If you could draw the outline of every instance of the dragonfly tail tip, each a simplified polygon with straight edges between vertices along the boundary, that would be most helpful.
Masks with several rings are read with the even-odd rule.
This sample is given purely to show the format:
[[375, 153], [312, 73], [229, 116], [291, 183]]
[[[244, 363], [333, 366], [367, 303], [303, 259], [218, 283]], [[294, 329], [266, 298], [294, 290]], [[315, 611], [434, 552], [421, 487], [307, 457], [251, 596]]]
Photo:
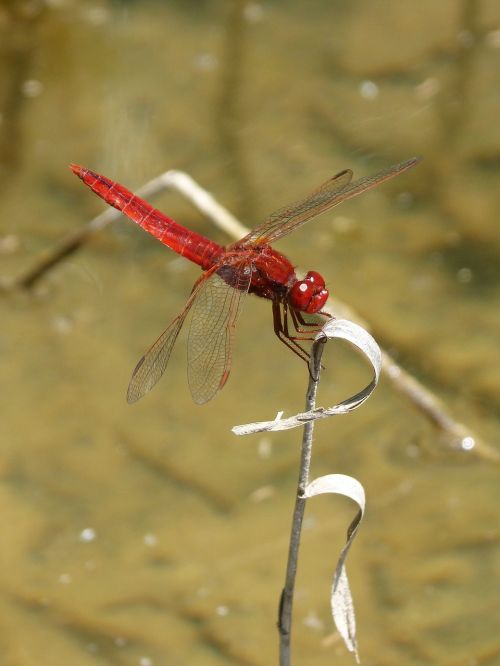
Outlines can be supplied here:
[[76, 164], [72, 163], [69, 166], [69, 167], [73, 172], [73, 173], [79, 177], [82, 177], [84, 170], [85, 172], [84, 168]]

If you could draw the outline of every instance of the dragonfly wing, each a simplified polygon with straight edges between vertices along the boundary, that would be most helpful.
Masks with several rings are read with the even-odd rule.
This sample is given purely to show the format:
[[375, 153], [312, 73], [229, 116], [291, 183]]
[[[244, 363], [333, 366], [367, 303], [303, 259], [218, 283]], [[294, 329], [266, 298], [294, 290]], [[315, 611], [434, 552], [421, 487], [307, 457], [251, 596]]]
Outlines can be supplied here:
[[275, 211], [267, 217], [263, 223], [254, 229], [237, 244], [242, 244], [265, 242], [270, 242], [271, 236], [275, 229], [279, 229], [298, 216], [315, 207], [324, 198], [342, 190], [348, 185], [353, 175], [351, 170], [344, 170], [330, 178], [302, 199], [292, 203]]
[[198, 293], [201, 289], [205, 281], [215, 269], [210, 269], [199, 278], [183, 310], [171, 323], [138, 362], [132, 374], [127, 393], [127, 403], [134, 403], [150, 391], [163, 375], [169, 360], [173, 347], [187, 315], [196, 299]]
[[183, 324], [189, 308], [187, 308], [177, 317], [171, 323], [139, 361], [134, 370], [127, 391], [127, 403], [134, 403], [150, 391], [159, 380], [165, 371], [172, 349]]
[[288, 206], [274, 212], [258, 227], [250, 232], [239, 244], [258, 243], [271, 243], [290, 233], [297, 227], [329, 209], [370, 189], [416, 165], [421, 159], [416, 157], [390, 167], [372, 176], [368, 176], [351, 182], [352, 172], [347, 170], [341, 172], [315, 190], [307, 197]]
[[[345, 187], [351, 182], [353, 174], [352, 169], [345, 169], [327, 180], [319, 186], [313, 190], [305, 200], [309, 199], [313, 196], [325, 192], [330, 192], [330, 193], [339, 191]], [[272, 215], [273, 216], [279, 215], [279, 211], [275, 211]], [[291, 205], [282, 209], [285, 210], [291, 208]]]
[[250, 287], [252, 267], [249, 261], [240, 261], [236, 263], [221, 266], [201, 285], [194, 304], [188, 339], [188, 381], [194, 401], [200, 404], [207, 402], [223, 387], [228, 378], [231, 364], [235, 324], [240, 312], [243, 299]]

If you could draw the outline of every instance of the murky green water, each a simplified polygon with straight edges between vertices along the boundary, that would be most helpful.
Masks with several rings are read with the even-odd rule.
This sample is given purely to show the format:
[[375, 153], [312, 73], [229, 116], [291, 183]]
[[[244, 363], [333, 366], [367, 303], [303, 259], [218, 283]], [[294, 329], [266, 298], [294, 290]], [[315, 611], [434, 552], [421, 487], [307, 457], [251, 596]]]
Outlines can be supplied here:
[[[368, 321], [379, 342], [444, 401], [451, 412], [498, 452], [500, 393], [498, 209], [500, 201], [500, 8], [496, 3], [478, 2], [403, 2], [69, 2], [5, 2], [0, 9], [0, 99], [1, 275], [16, 276], [33, 265], [41, 253], [103, 208], [67, 169], [68, 162], [80, 162], [134, 188], [168, 168], [184, 169], [250, 226], [344, 167], [363, 175], [418, 153], [425, 157], [418, 169], [337, 209], [278, 244], [299, 267], [323, 272], [334, 295], [351, 305]], [[180, 339], [165, 377], [150, 395], [130, 408], [123, 396], [137, 358], [183, 306], [198, 271], [123, 219], [47, 275], [30, 294], [10, 293], [1, 298], [0, 348], [2, 369], [0, 663], [17, 665], [158, 664], [271, 664], [277, 662], [276, 608], [283, 579], [300, 441], [298, 431], [238, 440], [229, 430], [233, 425], [301, 411], [307, 377], [304, 366], [273, 338], [270, 304], [250, 297], [239, 322], [233, 372], [225, 390], [204, 408], [192, 404], [185, 376], [185, 338]], [[500, 665], [498, 470], [492, 456], [453, 452], [421, 414], [385, 380], [367, 404], [351, 416], [317, 424], [313, 475], [339, 472], [356, 476], [367, 489], [368, 511], [348, 566], [356, 606], [361, 657], [365, 665]], [[308, 506], [294, 617], [294, 663], [354, 663], [334, 632], [329, 610], [329, 588], [335, 560], [354, 509], [345, 500], [317, 499]], [[349, 351], [330, 352], [319, 403], [330, 404], [367, 379], [363, 365]], [[185, 224], [223, 243], [228, 240], [176, 195], [164, 193], [154, 203]]]

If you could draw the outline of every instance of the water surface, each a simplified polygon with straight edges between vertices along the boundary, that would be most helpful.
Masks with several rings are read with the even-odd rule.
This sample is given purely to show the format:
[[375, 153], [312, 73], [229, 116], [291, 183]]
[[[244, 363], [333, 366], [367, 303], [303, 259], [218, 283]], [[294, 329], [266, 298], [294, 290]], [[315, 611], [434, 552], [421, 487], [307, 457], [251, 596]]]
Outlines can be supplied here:
[[[314, 2], [173, 2], [17, 3], [0, 11], [0, 137], [2, 276], [18, 276], [69, 230], [78, 229], [103, 207], [66, 169], [69, 162], [82, 163], [134, 188], [168, 168], [184, 169], [250, 226], [347, 166], [361, 176], [420, 153], [425, 159], [416, 170], [322, 217], [278, 244], [296, 265], [324, 273], [333, 295], [350, 304], [368, 321], [378, 341], [442, 399], [452, 414], [498, 451], [500, 392], [498, 211], [500, 171], [498, 72], [500, 67], [500, 11], [494, 3], [419, 3], [418, 15], [408, 3]], [[224, 392], [203, 408], [191, 403], [185, 373], [185, 338], [180, 338], [165, 377], [149, 396], [130, 408], [123, 399], [130, 372], [140, 355], [182, 307], [199, 271], [122, 219], [41, 280], [32, 292], [3, 297], [0, 342], [3, 387], [1, 482], [3, 517], [1, 611], [4, 664], [207, 664], [268, 664], [277, 662], [276, 609], [284, 571], [300, 441], [298, 431], [238, 440], [229, 431], [233, 425], [301, 411], [307, 378], [304, 366], [273, 338], [270, 304], [250, 297], [239, 322], [233, 370]], [[498, 477], [492, 458], [452, 450], [432, 425], [385, 380], [365, 406], [353, 415], [317, 425], [313, 475], [335, 472], [354, 475], [365, 485], [369, 509], [348, 566], [357, 610], [360, 651], [364, 665], [491, 665], [500, 663], [498, 592]], [[329, 588], [335, 560], [354, 510], [348, 501], [316, 498], [308, 507], [294, 614], [294, 656], [297, 664], [354, 663], [333, 630], [329, 609]], [[368, 370], [350, 351], [330, 351], [319, 403], [329, 404], [367, 381]], [[182, 223], [223, 243], [229, 240], [179, 197], [163, 193], [154, 203]]]

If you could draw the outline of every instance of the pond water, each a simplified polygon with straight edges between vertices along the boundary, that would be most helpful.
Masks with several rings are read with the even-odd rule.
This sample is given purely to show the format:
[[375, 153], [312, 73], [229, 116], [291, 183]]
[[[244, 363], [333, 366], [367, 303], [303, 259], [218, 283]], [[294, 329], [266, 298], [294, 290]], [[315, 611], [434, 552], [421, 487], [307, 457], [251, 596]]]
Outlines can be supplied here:
[[[457, 449], [386, 377], [362, 409], [316, 424], [312, 476], [337, 472], [354, 476], [365, 486], [368, 510], [348, 561], [363, 665], [500, 665], [498, 578], [499, 574], [500, 254], [498, 215], [500, 200], [500, 6], [493, 2], [419, 2], [384, 1], [196, 2], [24, 0], [0, 6], [0, 257], [2, 282], [23, 274], [65, 235], [80, 228], [104, 207], [66, 168], [70, 161], [85, 165], [134, 188], [172, 167], [186, 171], [249, 227], [347, 166], [360, 177], [417, 154], [424, 158], [417, 168], [306, 225], [277, 245], [301, 269], [322, 272], [334, 297], [350, 305], [367, 322], [378, 343], [440, 399], [450, 415], [483, 441], [470, 451]], [[273, 335], [270, 303], [251, 296], [239, 320], [231, 378], [216, 399], [202, 407], [192, 403], [186, 379], [186, 334], [181, 335], [164, 378], [146, 398], [129, 407], [124, 393], [135, 362], [183, 306], [199, 270], [121, 218], [47, 273], [29, 290], [6, 289], [1, 298], [2, 427], [1, 486], [3, 526], [0, 602], [2, 664], [258, 665], [278, 663], [277, 606], [283, 580], [301, 437], [299, 430], [237, 439], [232, 426], [303, 410], [307, 370]], [[336, 558], [355, 510], [348, 499], [313, 498], [307, 507], [294, 610], [293, 662], [353, 664], [332, 624], [328, 594]], [[329, 405], [348, 396], [369, 380], [369, 370], [350, 348], [328, 348], [318, 404]], [[177, 194], [163, 192], [153, 203], [183, 224], [223, 244], [232, 241]]]

